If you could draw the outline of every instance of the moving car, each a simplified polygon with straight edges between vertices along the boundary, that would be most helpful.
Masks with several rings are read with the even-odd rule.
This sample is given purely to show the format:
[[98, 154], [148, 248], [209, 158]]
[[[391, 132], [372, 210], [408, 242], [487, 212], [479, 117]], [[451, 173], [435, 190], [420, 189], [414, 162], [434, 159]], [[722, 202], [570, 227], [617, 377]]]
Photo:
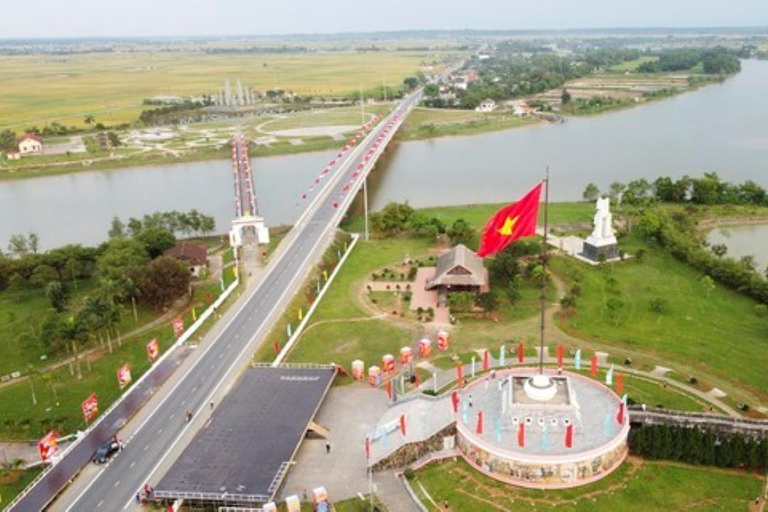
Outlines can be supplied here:
[[116, 439], [112, 438], [101, 444], [92, 457], [92, 462], [99, 464], [103, 464], [107, 462], [117, 453], [121, 450], [121, 445]]

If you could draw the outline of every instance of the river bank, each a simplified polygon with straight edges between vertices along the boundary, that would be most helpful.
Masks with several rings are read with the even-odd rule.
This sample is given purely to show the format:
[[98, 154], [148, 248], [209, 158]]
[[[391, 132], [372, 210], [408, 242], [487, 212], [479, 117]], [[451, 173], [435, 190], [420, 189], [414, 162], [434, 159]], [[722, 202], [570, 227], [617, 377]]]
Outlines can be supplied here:
[[[60, 175], [90, 170], [111, 170], [135, 167], [204, 161], [229, 158], [229, 146], [225, 144], [169, 149], [161, 147], [157, 150], [132, 152], [121, 149], [110, 154], [94, 155], [64, 154], [60, 157], [64, 160], [40, 162], [40, 157], [28, 157], [20, 161], [0, 161], [0, 181], [13, 180]], [[536, 115], [522, 116], [515, 115], [512, 110], [499, 110], [491, 112], [476, 112], [472, 110], [440, 109], [417, 107], [396, 136], [395, 140], [402, 142], [487, 133], [546, 124], [550, 121]], [[336, 149], [340, 144], [338, 137], [306, 137], [298, 140], [280, 137], [268, 143], [256, 143], [250, 154], [255, 157], [277, 156]], [[608, 98], [599, 106], [591, 106], [585, 111], [563, 109], [564, 120], [570, 117], [591, 117], [647, 104], [681, 95], [717, 81], [711, 81], [638, 101]], [[189, 125], [190, 129], [209, 129], [207, 123]], [[259, 126], [254, 127], [257, 132], [265, 123], [261, 119]], [[230, 132], [235, 127], [226, 127]]]

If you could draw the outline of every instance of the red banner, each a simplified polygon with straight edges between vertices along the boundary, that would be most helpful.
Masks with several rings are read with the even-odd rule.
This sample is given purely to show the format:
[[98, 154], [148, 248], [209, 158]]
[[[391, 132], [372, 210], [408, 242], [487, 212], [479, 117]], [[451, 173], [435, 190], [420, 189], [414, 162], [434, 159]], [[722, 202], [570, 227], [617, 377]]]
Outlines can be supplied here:
[[457, 377], [458, 385], [461, 389], [463, 386], [463, 367], [461, 362], [459, 362], [459, 363], [456, 368], [457, 368]]
[[401, 432], [404, 437], [406, 436], [406, 419], [404, 414], [400, 414], [400, 426]]
[[120, 368], [118, 369], [117, 374], [117, 378], [120, 389], [122, 389], [129, 384], [132, 380], [130, 364], [125, 364]]
[[483, 371], [488, 371], [490, 366], [489, 361], [489, 351], [485, 350], [483, 354]]
[[623, 383], [623, 374], [619, 373], [617, 373], [616, 378], [616, 391], [618, 395], [622, 395], [623, 393], [624, 388]]
[[523, 343], [519, 343], [517, 347], [517, 356], [519, 364], [524, 362], [524, 347]]
[[48, 462], [59, 450], [57, 438], [58, 434], [56, 431], [52, 430], [44, 437], [38, 441], [38, 451], [43, 462]]
[[85, 422], [88, 423], [94, 418], [98, 415], [98, 399], [95, 393], [89, 396], [86, 400], [82, 402], [81, 406], [83, 414], [84, 414]]
[[623, 425], [624, 421], [624, 407], [625, 407], [623, 402], [620, 402], [619, 406], [619, 410], [617, 416], [617, 422], [621, 425]]
[[590, 373], [593, 377], [597, 377], [598, 373], [598, 359], [597, 355], [593, 355], [591, 358], [591, 366]]
[[371, 438], [367, 437], [365, 439], [365, 448], [366, 458], [369, 459], [370, 459], [370, 439]]
[[525, 427], [523, 422], [521, 422], [518, 427], [518, 431], [517, 438], [518, 444], [521, 448], [525, 446]]
[[483, 412], [479, 410], [477, 417], [477, 421], [476, 432], [479, 436], [483, 434]]
[[458, 412], [459, 398], [458, 392], [457, 391], [453, 391], [451, 397], [453, 408], [453, 412], [456, 413]]
[[153, 338], [146, 346], [147, 354], [148, 354], [148, 358], [150, 362], [154, 361], [159, 355], [159, 347], [157, 338]]
[[567, 426], [566, 431], [565, 442], [565, 446], [568, 448], [572, 448], [573, 444], [573, 426], [572, 424]]
[[174, 335], [177, 339], [183, 334], [184, 330], [184, 320], [182, 316], [179, 316], [172, 321], [172, 325], [174, 333]]
[[562, 367], [563, 365], [563, 361], [564, 349], [563, 345], [558, 345], [557, 348], [557, 363], [558, 367]]

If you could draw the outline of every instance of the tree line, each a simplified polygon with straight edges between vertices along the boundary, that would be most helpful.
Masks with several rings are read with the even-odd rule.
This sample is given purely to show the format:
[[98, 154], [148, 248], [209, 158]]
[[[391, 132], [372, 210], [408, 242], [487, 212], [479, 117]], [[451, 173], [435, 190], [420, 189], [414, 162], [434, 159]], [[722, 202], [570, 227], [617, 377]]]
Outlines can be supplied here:
[[618, 182], [611, 183], [608, 190], [603, 192], [593, 183], [588, 184], [582, 194], [583, 200], [592, 201], [603, 195], [624, 204], [639, 206], [647, 206], [653, 202], [666, 203], [688, 203], [700, 205], [743, 205], [768, 206], [768, 192], [754, 181], [748, 180], [740, 184], [724, 181], [715, 173], [706, 173], [700, 178], [694, 178], [686, 175], [676, 180], [668, 176], [662, 176], [651, 182], [645, 179], [638, 179], [625, 184]]
[[740, 72], [741, 64], [734, 52], [723, 47], [698, 49], [694, 48], [673, 49], [665, 50], [658, 55], [658, 59], [642, 63], [637, 69], [640, 73], [651, 73], [685, 71], [689, 70], [701, 63], [706, 74], [732, 74]]
[[638, 427], [634, 426], [630, 431], [628, 441], [631, 452], [645, 458], [679, 461], [690, 464], [713, 466], [725, 468], [741, 468], [764, 472], [768, 469], [768, 439], [759, 439], [740, 434], [718, 435], [708, 430], [664, 425], [646, 425]]
[[416, 210], [406, 202], [402, 203], [390, 202], [380, 211], [370, 215], [371, 226], [375, 234], [383, 237], [392, 236], [409, 236], [431, 238], [433, 239], [441, 235], [447, 236], [453, 245], [463, 244], [474, 248], [477, 241], [476, 233], [465, 219], [456, 219], [451, 226], [447, 226], [439, 217], [429, 217], [422, 212]]

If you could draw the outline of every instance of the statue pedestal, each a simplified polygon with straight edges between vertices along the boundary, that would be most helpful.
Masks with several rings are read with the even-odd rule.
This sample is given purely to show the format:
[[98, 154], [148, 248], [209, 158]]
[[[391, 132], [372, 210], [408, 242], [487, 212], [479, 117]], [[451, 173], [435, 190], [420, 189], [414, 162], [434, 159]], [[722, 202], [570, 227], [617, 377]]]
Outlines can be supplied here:
[[619, 258], [618, 244], [614, 236], [607, 239], [597, 240], [590, 236], [585, 241], [583, 247], [583, 253], [585, 257], [593, 261], [599, 262], [600, 260], [606, 261]]

